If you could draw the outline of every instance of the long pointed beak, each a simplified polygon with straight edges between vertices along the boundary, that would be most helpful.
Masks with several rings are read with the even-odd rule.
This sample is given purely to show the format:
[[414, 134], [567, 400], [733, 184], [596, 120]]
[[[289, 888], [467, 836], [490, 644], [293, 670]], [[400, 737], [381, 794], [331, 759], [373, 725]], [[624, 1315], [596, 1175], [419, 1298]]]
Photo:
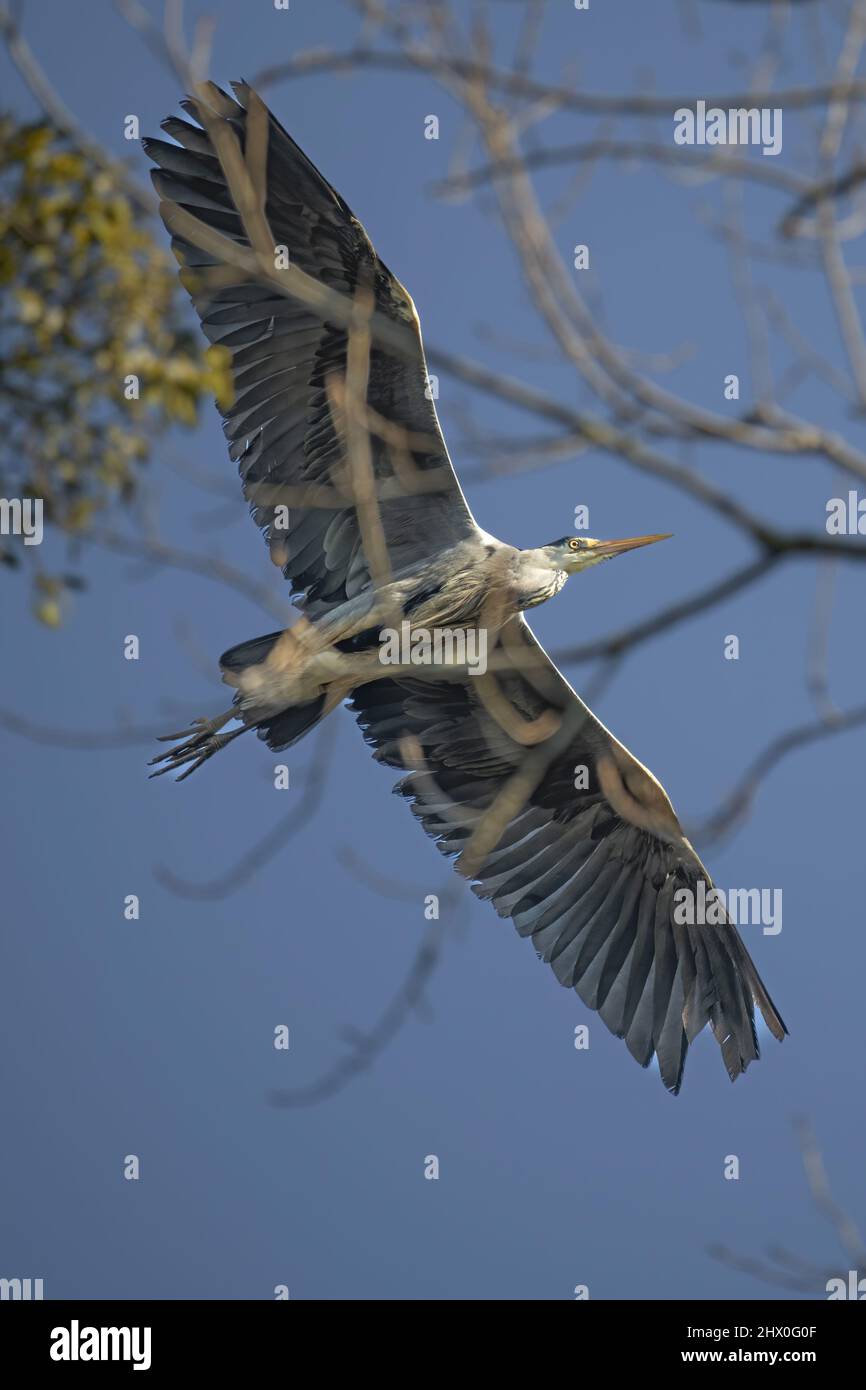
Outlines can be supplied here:
[[671, 533], [663, 533], [631, 538], [602, 541], [598, 541], [591, 547], [593, 555], [602, 558], [609, 558], [633, 549], [651, 544], [671, 537]]

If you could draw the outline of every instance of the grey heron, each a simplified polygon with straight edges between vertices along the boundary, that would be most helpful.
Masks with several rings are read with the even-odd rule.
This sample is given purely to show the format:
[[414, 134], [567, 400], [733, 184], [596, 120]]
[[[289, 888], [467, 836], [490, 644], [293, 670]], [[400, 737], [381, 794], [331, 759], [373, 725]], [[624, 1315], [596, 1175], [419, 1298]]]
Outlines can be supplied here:
[[[230, 709], [169, 738], [177, 745], [152, 762], [183, 777], [250, 728], [274, 750], [290, 747], [341, 702], [348, 702], [378, 760], [402, 771], [397, 789], [439, 847], [551, 966], [558, 982], [576, 991], [644, 1067], [656, 1056], [664, 1086], [678, 1093], [689, 1044], [708, 1023], [732, 1080], [759, 1056], [754, 1005], [777, 1040], [787, 1032], [734, 924], [725, 918], [690, 924], [676, 909], [684, 894], [713, 891], [712, 880], [685, 835], [661, 784], [591, 713], [534, 638], [523, 612], [556, 595], [571, 575], [663, 536], [607, 541], [574, 536], [522, 551], [481, 531], [470, 511], [439, 430], [414, 302], [381, 260], [354, 214], [248, 86], [238, 83], [233, 98], [210, 83], [181, 105], [191, 120], [169, 118], [162, 124], [169, 140], [144, 141], [176, 258], [208, 339], [229, 352], [235, 401], [222, 411], [230, 455], [238, 464], [245, 496], [302, 613], [293, 627], [240, 643], [221, 657], [223, 678], [235, 691]], [[483, 678], [458, 663], [389, 667], [382, 662], [382, 631], [395, 613], [411, 630], [485, 630], [494, 645]], [[333, 383], [348, 383], [353, 327], [362, 321], [327, 306], [354, 303], [367, 292], [369, 342], [362, 370], [365, 455], [374, 496], [359, 485], [346, 396], [342, 415]], [[262, 228], [267, 243], [285, 250], [308, 290], [284, 292], [261, 250]], [[322, 306], [310, 301], [309, 286], [323, 286], [331, 298]], [[387, 568], [378, 570], [373, 552], [378, 537]]]

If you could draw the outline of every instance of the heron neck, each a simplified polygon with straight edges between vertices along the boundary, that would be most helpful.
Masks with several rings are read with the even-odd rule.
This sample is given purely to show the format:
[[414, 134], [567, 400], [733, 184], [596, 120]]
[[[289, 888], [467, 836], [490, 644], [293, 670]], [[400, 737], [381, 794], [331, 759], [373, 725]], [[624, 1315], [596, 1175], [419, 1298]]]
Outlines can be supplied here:
[[517, 569], [516, 598], [518, 609], [523, 610], [537, 606], [553, 597], [561, 590], [569, 576], [565, 570], [552, 566], [547, 558], [532, 551], [521, 552]]

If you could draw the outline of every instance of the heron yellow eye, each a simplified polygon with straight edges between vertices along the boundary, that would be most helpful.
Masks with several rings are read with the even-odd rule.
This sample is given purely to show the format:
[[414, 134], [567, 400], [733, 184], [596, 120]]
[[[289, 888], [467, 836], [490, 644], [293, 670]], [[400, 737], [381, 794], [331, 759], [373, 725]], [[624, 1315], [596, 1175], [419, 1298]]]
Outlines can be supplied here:
[[578, 551], [581, 547], [581, 542], [577, 539], [571, 539], [569, 542], [569, 548], [574, 551]]

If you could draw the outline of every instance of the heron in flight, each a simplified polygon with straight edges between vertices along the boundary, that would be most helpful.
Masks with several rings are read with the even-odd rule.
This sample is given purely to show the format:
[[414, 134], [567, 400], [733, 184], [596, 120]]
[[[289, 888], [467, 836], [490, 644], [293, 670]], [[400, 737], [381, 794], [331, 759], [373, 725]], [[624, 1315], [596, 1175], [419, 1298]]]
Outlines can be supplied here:
[[[232, 97], [210, 83], [181, 105], [189, 118], [162, 122], [169, 140], [144, 141], [175, 255], [208, 339], [229, 352], [235, 399], [222, 413], [231, 457], [237, 462], [246, 499], [302, 614], [293, 627], [234, 645], [220, 660], [223, 678], [235, 691], [230, 709], [167, 738], [176, 745], [153, 762], [184, 777], [250, 728], [274, 751], [290, 747], [339, 704], [347, 701], [378, 760], [403, 772], [396, 788], [439, 847], [551, 967], [559, 983], [575, 990], [644, 1068], [656, 1057], [663, 1084], [677, 1094], [690, 1042], [709, 1023], [731, 1080], [759, 1056], [754, 1005], [777, 1040], [787, 1031], [735, 927], [726, 919], [697, 922], [678, 907], [688, 898], [707, 902], [713, 882], [685, 836], [662, 785], [591, 713], [537, 642], [523, 613], [559, 593], [570, 576], [663, 536], [608, 541], [572, 536], [522, 551], [496, 539], [477, 526], [453, 470], [431, 396], [417, 313], [407, 291], [379, 259], [362, 225], [248, 85], [237, 83]], [[476, 673], [458, 660], [389, 665], [383, 661], [382, 633], [395, 621], [416, 635], [442, 630], [488, 637], [488, 670]], [[362, 431], [349, 397], [352, 372], [361, 382]], [[285, 290], [274, 252], [288, 252]], [[353, 340], [366, 331], [365, 352], [353, 357]]]

